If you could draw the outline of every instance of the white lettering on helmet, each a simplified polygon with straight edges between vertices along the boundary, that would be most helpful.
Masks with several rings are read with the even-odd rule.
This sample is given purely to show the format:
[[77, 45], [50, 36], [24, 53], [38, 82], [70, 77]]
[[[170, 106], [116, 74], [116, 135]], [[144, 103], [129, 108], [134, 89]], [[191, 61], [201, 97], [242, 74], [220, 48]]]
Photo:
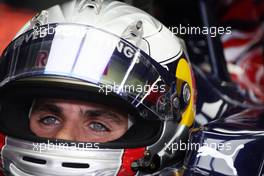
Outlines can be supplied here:
[[48, 26], [46, 27], [39, 27], [33, 28], [33, 31], [18, 38], [15, 43], [14, 45], [14, 49], [22, 45], [24, 41], [26, 43], [27, 43], [31, 40], [35, 40], [39, 39], [44, 38], [48, 35], [53, 35], [55, 34], [55, 30], [52, 26]]
[[123, 54], [128, 58], [133, 58], [135, 54], [136, 51], [128, 45], [121, 41], [117, 44], [117, 51], [122, 54]]

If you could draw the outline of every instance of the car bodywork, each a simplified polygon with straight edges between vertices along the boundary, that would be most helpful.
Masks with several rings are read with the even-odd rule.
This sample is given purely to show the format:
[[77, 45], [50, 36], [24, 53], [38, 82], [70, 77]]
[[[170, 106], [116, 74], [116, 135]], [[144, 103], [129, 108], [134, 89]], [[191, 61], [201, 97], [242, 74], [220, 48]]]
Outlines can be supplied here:
[[[263, 105], [255, 104], [248, 98], [246, 93], [241, 91], [238, 86], [231, 82], [226, 68], [226, 64], [223, 53], [223, 49], [219, 41], [219, 37], [213, 38], [207, 35], [204, 39], [206, 46], [202, 49], [206, 53], [209, 59], [212, 70], [212, 74], [202, 71], [201, 67], [194, 65], [194, 70], [196, 77], [198, 97], [197, 100], [197, 108], [196, 127], [190, 135], [188, 146], [186, 146], [188, 150], [184, 162], [184, 175], [212, 175], [216, 176], [225, 175], [237, 175], [241, 176], [256, 175], [264, 175], [264, 112]], [[202, 0], [197, 3], [197, 8], [200, 14], [202, 25], [209, 27], [214, 25], [215, 21], [210, 14], [213, 14], [212, 1], [208, 0]], [[187, 46], [191, 51], [195, 45], [189, 45], [197, 41], [190, 38], [187, 41]], [[198, 55], [192, 54], [190, 58]]]

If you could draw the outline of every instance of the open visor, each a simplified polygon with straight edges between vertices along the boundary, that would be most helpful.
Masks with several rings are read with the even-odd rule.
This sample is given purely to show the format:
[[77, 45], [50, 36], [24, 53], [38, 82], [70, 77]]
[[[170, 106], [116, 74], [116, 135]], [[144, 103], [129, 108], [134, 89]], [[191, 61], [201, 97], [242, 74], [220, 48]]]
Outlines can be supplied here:
[[4, 87], [7, 83], [29, 77], [50, 76], [56, 76], [77, 79], [98, 88], [98, 93], [107, 95], [111, 94], [115, 94], [128, 102], [134, 107], [139, 109], [141, 115], [145, 118], [157, 118], [161, 119], [173, 118], [173, 112], [170, 98], [175, 87], [172, 80], [163, 75], [168, 75], [164, 68], [158, 66], [149, 56], [125, 40], [107, 32], [91, 27], [82, 25], [62, 24], [52, 24], [54, 25], [41, 26], [27, 32], [20, 36], [12, 42], [4, 53], [0, 66], [0, 77], [1, 81], [0, 86]]

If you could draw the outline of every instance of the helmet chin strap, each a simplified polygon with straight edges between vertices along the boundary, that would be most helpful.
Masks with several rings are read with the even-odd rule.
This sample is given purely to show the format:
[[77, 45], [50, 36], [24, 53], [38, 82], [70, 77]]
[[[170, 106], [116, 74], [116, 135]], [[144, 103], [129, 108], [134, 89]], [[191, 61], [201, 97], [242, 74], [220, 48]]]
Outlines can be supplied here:
[[133, 115], [132, 117], [129, 113], [128, 116], [128, 129], [130, 129], [130, 127], [134, 124], [134, 120]]
[[36, 100], [35, 98], [32, 102], [28, 115], [29, 120], [30, 119], [32, 112], [33, 109], [35, 105], [36, 101]]

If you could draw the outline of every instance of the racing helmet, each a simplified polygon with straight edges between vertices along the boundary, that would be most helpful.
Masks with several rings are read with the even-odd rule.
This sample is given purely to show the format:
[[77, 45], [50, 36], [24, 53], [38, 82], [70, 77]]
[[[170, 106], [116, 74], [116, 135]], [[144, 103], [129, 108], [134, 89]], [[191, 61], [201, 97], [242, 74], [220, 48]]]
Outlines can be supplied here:
[[[39, 13], [28, 22], [18, 33], [3, 53], [0, 63], [0, 129], [2, 133], [1, 138], [1, 171], [7, 175], [36, 175], [40, 176], [53, 175], [131, 175], [153, 173], [181, 160], [184, 153], [180, 148], [180, 144], [187, 142], [189, 131], [193, 124], [195, 113], [195, 86], [190, 64], [185, 51], [183, 41], [175, 36], [163, 25], [153, 17], [141, 10], [121, 2], [106, 0], [73, 0], [60, 5], [56, 5]], [[53, 139], [36, 136], [29, 127], [29, 115], [34, 99], [44, 97], [90, 101], [123, 109], [127, 114], [133, 117], [133, 124], [122, 137], [113, 141], [102, 143]]]

